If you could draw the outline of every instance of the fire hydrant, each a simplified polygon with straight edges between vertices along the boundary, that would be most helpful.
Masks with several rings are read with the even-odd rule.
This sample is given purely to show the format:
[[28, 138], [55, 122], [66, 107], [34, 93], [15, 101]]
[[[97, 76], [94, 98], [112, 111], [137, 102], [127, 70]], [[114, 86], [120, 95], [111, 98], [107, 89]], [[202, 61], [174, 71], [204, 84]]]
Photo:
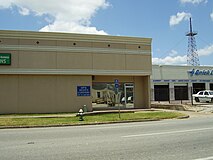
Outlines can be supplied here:
[[83, 109], [80, 109], [78, 113], [79, 117], [79, 121], [84, 121], [83, 116]]

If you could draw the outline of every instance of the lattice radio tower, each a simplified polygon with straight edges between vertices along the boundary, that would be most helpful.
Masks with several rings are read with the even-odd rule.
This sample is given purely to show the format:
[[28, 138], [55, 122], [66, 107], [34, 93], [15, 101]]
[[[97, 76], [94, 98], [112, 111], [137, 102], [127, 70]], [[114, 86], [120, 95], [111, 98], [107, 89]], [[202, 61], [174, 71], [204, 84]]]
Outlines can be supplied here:
[[188, 38], [188, 44], [187, 59], [187, 65], [198, 66], [200, 65], [199, 59], [197, 51], [196, 41], [195, 39], [195, 35], [197, 35], [197, 32], [195, 32], [192, 30], [192, 26], [191, 17], [190, 19], [190, 30], [186, 35]]

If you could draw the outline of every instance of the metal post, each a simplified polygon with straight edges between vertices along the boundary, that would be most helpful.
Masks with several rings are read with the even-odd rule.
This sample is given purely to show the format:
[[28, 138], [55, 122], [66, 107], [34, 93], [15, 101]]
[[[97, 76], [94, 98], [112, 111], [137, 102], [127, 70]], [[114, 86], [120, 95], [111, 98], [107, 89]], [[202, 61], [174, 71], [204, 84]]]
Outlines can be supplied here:
[[120, 111], [120, 107], [119, 102], [120, 104], [119, 96], [118, 91], [119, 93], [119, 88], [117, 88], [117, 94], [116, 92], [117, 96], [117, 100], [119, 112], [119, 120], [121, 118]]
[[115, 90], [115, 98], [116, 96], [115, 102], [115, 106], [117, 102], [118, 103], [119, 115], [119, 120], [121, 118], [120, 113], [120, 104], [119, 106], [120, 101], [118, 96], [120, 95], [118, 95], [119, 89], [119, 83], [118, 79], [116, 79], [114, 80]]
[[125, 102], [125, 109], [126, 107], [126, 95], [127, 97], [126, 88], [126, 84], [124, 84], [124, 95], [125, 99], [124, 104]]
[[191, 86], [191, 101], [192, 105], [194, 105], [193, 102], [193, 95], [192, 97], [193, 93], [193, 90]]
[[120, 106], [118, 102], [119, 114], [119, 120], [121, 118], [120, 111]]

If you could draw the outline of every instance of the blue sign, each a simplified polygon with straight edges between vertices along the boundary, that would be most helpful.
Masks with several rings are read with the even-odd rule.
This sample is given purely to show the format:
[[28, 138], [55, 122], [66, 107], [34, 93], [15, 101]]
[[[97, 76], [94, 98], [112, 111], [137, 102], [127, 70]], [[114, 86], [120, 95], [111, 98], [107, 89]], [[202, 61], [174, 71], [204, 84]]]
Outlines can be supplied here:
[[119, 88], [119, 84], [116, 83], [115, 86], [115, 88]]
[[116, 90], [118, 87], [119, 89], [119, 84], [118, 79], [115, 79], [114, 81]]
[[77, 96], [90, 96], [91, 95], [91, 91], [90, 86], [77, 86]]
[[193, 75], [197, 76], [201, 76], [199, 75], [206, 76], [212, 76], [213, 74], [213, 70], [201, 70], [197, 69], [193, 69], [187, 72], [191, 75], [189, 76], [195, 76]]
[[116, 80], [115, 78], [114, 83], [117, 84], [119, 83], [117, 78]]

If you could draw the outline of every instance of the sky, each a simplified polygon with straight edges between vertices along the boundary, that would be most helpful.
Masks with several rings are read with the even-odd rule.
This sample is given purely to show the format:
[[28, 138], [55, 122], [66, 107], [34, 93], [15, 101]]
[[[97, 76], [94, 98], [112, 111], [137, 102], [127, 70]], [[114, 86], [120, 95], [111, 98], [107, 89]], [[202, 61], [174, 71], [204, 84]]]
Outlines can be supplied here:
[[62, 32], [106, 35], [139, 37], [152, 38], [152, 60], [153, 64], [183, 65], [187, 65], [187, 55], [188, 39], [185, 35], [189, 30], [189, 18], [192, 17], [193, 30], [197, 32], [196, 39], [197, 52], [199, 56], [200, 65], [213, 65], [213, 0], [44, 0], [0, 0], [0, 30], [25, 30], [29, 31]]

